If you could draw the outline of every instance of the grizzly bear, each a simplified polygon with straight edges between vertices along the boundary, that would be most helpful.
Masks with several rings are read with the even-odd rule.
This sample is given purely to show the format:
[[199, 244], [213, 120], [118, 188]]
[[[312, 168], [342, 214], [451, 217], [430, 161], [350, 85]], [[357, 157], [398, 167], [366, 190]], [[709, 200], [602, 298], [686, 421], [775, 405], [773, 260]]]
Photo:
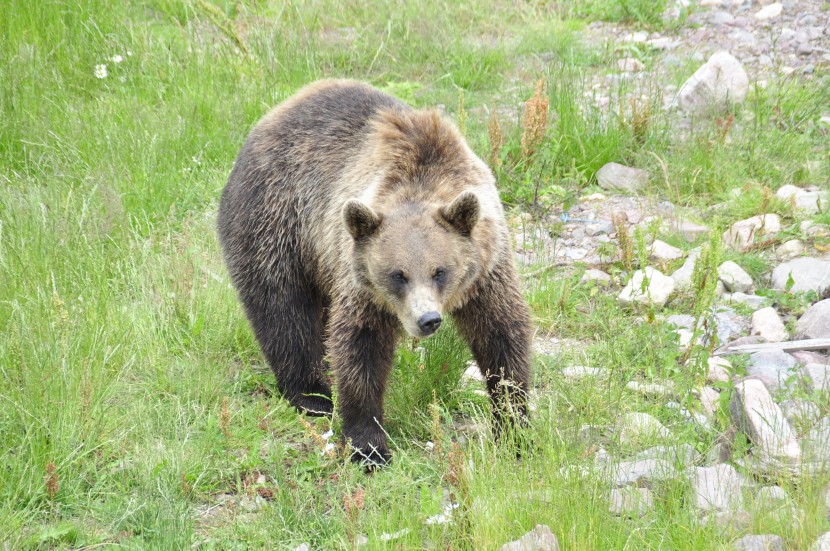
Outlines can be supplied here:
[[253, 129], [238, 156], [220, 201], [218, 229], [227, 267], [263, 353], [275, 374], [280, 392], [300, 411], [320, 415], [332, 414], [331, 389], [324, 372], [329, 361], [336, 377], [343, 436], [352, 445], [353, 460], [371, 465], [386, 463], [390, 457], [382, 424], [384, 394], [397, 342], [403, 331], [419, 339], [433, 335], [447, 314], [468, 344], [484, 376], [498, 423], [524, 417], [529, 377], [531, 326], [512, 257], [509, 235], [493, 174], [469, 147], [454, 126], [433, 110], [417, 110], [366, 84], [344, 80], [328, 80], [311, 84], [270, 112]]

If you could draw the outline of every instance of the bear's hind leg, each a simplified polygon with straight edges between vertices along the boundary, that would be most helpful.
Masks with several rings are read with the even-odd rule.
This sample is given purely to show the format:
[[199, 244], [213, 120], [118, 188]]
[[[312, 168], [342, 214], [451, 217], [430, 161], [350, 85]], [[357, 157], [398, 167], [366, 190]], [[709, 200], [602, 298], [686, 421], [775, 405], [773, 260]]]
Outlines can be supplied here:
[[257, 339], [263, 353], [276, 376], [278, 388], [285, 398], [300, 411], [312, 415], [331, 415], [333, 408], [330, 385], [324, 378], [324, 341], [323, 302], [318, 291], [294, 285], [284, 285], [278, 289], [271, 287], [264, 293], [258, 293], [255, 300], [243, 300]]

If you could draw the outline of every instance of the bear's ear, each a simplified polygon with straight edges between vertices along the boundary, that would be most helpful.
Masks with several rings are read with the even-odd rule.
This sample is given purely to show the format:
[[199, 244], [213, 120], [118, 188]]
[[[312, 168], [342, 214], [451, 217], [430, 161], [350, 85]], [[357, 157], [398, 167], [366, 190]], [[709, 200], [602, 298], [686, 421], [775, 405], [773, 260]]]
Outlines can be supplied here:
[[353, 238], [356, 240], [371, 236], [381, 224], [382, 216], [374, 211], [367, 205], [356, 199], [349, 199], [344, 205], [342, 209], [342, 216], [347, 229]]
[[443, 218], [447, 222], [460, 233], [465, 236], [469, 236], [478, 220], [480, 215], [480, 205], [477, 197], [472, 191], [465, 191], [460, 194], [448, 205], [440, 209], [440, 214]]

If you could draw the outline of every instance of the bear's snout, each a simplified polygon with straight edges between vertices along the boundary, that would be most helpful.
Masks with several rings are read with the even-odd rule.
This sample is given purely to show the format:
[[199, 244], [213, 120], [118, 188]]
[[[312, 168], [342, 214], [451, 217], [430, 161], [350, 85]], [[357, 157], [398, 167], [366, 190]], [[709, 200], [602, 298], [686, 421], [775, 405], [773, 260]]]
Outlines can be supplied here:
[[422, 315], [417, 322], [420, 330], [425, 337], [433, 334], [440, 327], [442, 320], [440, 314], [436, 311], [431, 311]]

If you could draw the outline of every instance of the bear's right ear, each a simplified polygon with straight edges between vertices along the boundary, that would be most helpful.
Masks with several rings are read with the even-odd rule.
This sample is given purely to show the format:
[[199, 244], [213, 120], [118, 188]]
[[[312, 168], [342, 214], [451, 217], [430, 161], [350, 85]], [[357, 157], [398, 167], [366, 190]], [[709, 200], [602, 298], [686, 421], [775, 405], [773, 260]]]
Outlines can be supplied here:
[[374, 211], [367, 205], [356, 199], [349, 199], [344, 205], [342, 209], [342, 216], [346, 227], [353, 239], [358, 240], [371, 236], [381, 224], [382, 216]]

